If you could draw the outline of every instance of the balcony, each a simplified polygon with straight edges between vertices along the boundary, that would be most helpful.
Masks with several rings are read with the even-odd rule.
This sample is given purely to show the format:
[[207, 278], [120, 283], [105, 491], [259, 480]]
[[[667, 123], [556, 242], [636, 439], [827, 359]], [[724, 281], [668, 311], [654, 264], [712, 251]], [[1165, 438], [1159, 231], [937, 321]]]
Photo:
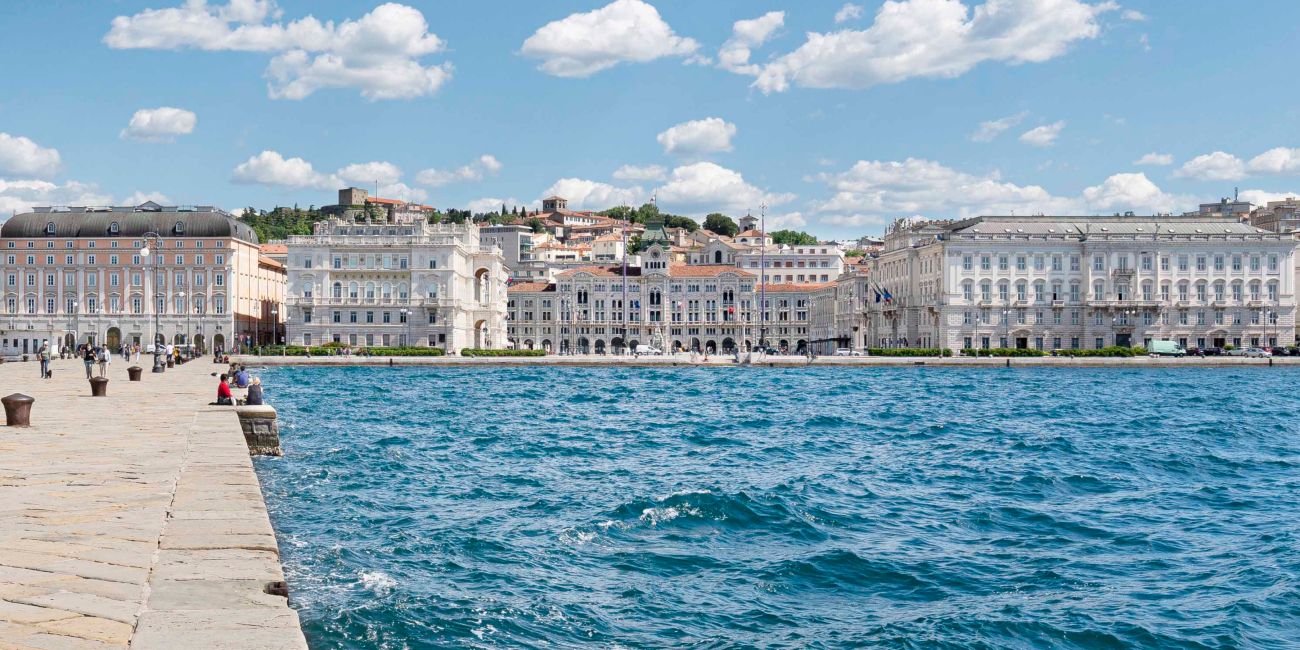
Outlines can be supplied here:
[[1132, 278], [1135, 274], [1135, 270], [1126, 268], [1118, 268], [1113, 270], [1113, 276], [1117, 279], [1125, 279]]

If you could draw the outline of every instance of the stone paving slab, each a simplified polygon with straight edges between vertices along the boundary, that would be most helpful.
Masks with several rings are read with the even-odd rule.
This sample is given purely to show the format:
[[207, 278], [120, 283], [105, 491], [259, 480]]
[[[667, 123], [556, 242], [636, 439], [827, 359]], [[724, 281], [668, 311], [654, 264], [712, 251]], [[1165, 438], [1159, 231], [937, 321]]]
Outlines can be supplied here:
[[125, 364], [110, 364], [108, 398], [92, 398], [78, 361], [55, 361], [53, 380], [40, 380], [36, 363], [0, 363], [0, 396], [20, 392], [35, 397], [31, 428], [0, 427], [0, 650], [73, 650], [110, 648], [185, 649], [306, 649], [297, 616], [283, 597], [266, 594], [266, 584], [284, 579], [274, 534], [233, 408], [207, 406], [215, 394], [214, 365], [200, 360], [157, 375], [146, 371], [141, 382], [127, 382]]

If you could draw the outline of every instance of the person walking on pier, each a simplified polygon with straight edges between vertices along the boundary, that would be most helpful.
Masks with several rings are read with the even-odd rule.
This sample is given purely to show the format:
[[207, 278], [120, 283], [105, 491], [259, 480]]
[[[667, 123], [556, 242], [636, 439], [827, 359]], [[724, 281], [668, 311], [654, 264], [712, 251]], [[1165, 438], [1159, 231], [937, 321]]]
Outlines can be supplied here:
[[101, 378], [106, 376], [107, 367], [111, 359], [111, 354], [107, 346], [100, 346], [97, 350], [97, 356], [99, 375]]
[[52, 355], [48, 340], [44, 340], [42, 345], [37, 354], [40, 364], [41, 379], [48, 379], [50, 376], [49, 368]]
[[81, 356], [83, 360], [87, 379], [93, 378], [93, 366], [97, 360], [95, 353], [94, 348], [88, 345], [83, 345], [81, 351]]

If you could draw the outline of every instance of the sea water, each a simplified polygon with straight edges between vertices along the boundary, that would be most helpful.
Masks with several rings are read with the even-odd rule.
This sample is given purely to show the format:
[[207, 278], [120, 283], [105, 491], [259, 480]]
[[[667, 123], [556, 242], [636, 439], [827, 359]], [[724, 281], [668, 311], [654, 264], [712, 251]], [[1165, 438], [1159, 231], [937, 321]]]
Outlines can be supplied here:
[[1300, 406], [1293, 395], [1300, 373], [1289, 369], [589, 368], [504, 368], [279, 368], [263, 371], [267, 398], [279, 411], [284, 458], [256, 461], [296, 609], [313, 648], [549, 647], [1300, 648]]

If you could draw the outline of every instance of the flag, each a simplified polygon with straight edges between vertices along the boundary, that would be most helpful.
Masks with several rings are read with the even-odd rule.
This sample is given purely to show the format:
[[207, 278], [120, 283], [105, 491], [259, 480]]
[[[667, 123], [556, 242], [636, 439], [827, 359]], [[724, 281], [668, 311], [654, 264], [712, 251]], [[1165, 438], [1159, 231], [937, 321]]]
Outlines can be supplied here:
[[882, 295], [879, 290], [878, 290], [873, 287], [874, 299], [875, 303], [880, 303], [882, 299]]

